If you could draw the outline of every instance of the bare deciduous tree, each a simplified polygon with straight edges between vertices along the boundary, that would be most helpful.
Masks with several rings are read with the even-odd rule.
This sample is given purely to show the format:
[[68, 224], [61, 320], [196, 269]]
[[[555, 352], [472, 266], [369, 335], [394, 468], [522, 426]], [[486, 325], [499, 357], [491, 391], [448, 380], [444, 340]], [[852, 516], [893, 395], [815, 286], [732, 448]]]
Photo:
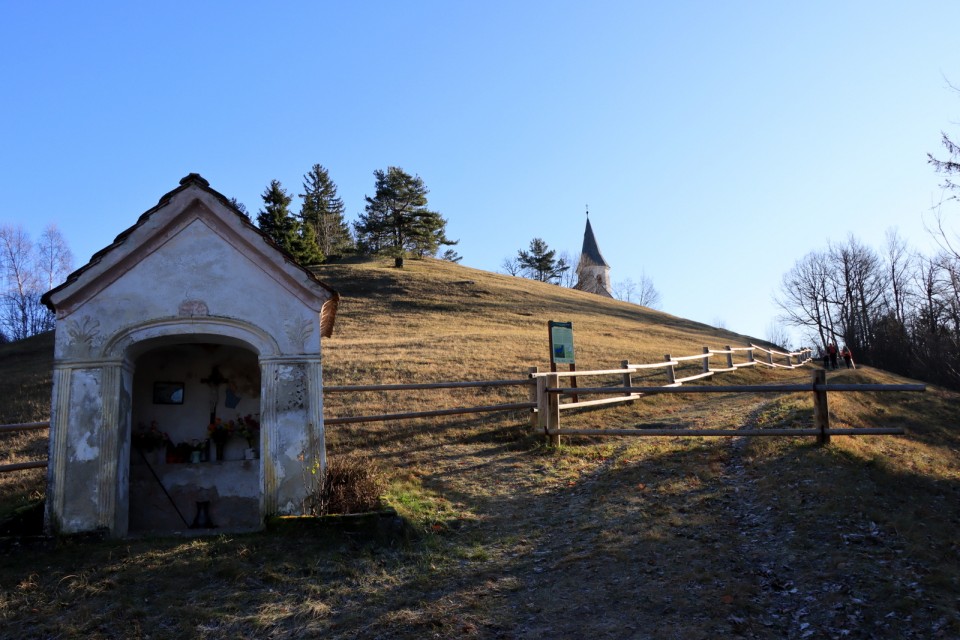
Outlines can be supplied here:
[[888, 296], [887, 304], [897, 321], [902, 324], [906, 324], [906, 310], [908, 299], [912, 294], [910, 283], [910, 275], [913, 269], [912, 263], [913, 259], [909, 252], [906, 242], [900, 237], [897, 229], [889, 229], [886, 234], [886, 254], [888, 273]]
[[661, 302], [661, 295], [658, 290], [654, 287], [653, 281], [644, 273], [642, 273], [638, 291], [638, 297], [637, 304], [651, 308], [658, 309]]
[[629, 277], [613, 284], [613, 294], [616, 299], [656, 309], [660, 307], [661, 295], [654, 286], [652, 279], [643, 272], [639, 282], [636, 282]]
[[631, 278], [626, 278], [626, 279], [613, 283], [612, 292], [616, 299], [627, 302], [633, 302], [633, 299], [636, 297], [637, 285]]
[[781, 296], [775, 300], [777, 304], [784, 313], [781, 319], [789, 325], [804, 328], [815, 334], [820, 345], [824, 345], [834, 339], [835, 334], [828, 293], [830, 266], [826, 255], [822, 252], [811, 252], [798, 261], [790, 271], [784, 275], [781, 285]]
[[50, 224], [45, 229], [35, 248], [36, 273], [42, 287], [46, 290], [50, 290], [62, 282], [71, 271], [73, 266], [73, 256], [65, 240], [56, 225]]
[[504, 258], [500, 266], [503, 273], [513, 276], [519, 276], [522, 272], [522, 267], [517, 258], [508, 256]]
[[56, 227], [52, 225], [46, 229], [39, 244], [34, 246], [24, 228], [5, 225], [0, 227], [0, 330], [8, 340], [19, 340], [52, 329], [55, 317], [39, 302], [43, 293], [57, 284], [68, 274], [72, 267], [72, 258], [65, 242]]
[[[577, 283], [578, 275], [575, 268], [568, 268], [561, 273], [559, 280], [560, 286], [567, 288], [574, 288]], [[564, 250], [558, 253], [558, 262], [569, 267], [576, 264], [568, 251]]]
[[766, 338], [768, 342], [788, 351], [790, 350], [791, 337], [789, 332], [784, 325], [776, 322], [772, 322], [767, 326], [766, 333]]

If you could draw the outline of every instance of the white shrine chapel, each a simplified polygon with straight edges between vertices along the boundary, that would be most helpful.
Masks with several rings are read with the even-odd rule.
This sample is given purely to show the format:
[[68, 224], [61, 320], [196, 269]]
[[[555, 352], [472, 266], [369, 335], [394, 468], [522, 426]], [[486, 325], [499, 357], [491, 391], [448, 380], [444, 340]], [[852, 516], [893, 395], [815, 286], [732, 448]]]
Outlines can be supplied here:
[[[321, 473], [310, 474], [309, 469], [325, 469], [320, 338], [331, 337], [339, 295], [292, 259], [197, 174], [190, 174], [110, 244], [41, 299], [56, 315], [46, 526], [51, 533], [105, 532], [112, 537], [193, 529], [257, 531], [269, 515], [299, 514]], [[210, 443], [209, 425], [228, 427], [217, 440], [216, 456]]]

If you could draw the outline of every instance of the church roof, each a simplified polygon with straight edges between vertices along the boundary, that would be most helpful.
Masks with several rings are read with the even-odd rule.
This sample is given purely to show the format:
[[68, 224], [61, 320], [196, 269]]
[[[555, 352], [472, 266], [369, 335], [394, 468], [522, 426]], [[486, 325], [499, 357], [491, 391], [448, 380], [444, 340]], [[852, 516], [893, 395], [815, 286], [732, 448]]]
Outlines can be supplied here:
[[597, 266], [601, 266], [609, 268], [600, 251], [595, 238], [589, 219], [587, 218], [581, 258], [581, 263], [587, 262]]

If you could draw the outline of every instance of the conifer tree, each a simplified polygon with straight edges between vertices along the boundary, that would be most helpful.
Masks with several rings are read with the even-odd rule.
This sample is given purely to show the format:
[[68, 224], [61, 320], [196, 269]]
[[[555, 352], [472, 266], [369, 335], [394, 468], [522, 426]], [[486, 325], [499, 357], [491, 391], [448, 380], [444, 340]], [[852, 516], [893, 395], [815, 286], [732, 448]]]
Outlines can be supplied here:
[[292, 198], [283, 188], [279, 180], [273, 180], [261, 196], [264, 202], [264, 208], [258, 213], [257, 222], [259, 228], [302, 265], [309, 265], [321, 263], [324, 257], [317, 246], [316, 238], [311, 229], [306, 231], [296, 218], [290, 213], [289, 208]]
[[[304, 227], [310, 227], [320, 252], [327, 257], [342, 255], [352, 249], [352, 241], [349, 228], [344, 218], [345, 208], [342, 199], [338, 197], [336, 184], [330, 179], [328, 170], [316, 163], [304, 177], [301, 209], [299, 218]], [[304, 234], [305, 242], [308, 234]]]
[[365, 210], [355, 224], [358, 246], [368, 253], [382, 253], [396, 257], [399, 265], [408, 252], [420, 257], [435, 255], [441, 245], [455, 245], [458, 241], [450, 241], [445, 234], [446, 220], [437, 212], [429, 210], [426, 196], [429, 191], [419, 176], [411, 176], [398, 167], [389, 167], [386, 171], [378, 170], [373, 173], [376, 179], [376, 191], [373, 197], [367, 196]]
[[283, 188], [279, 180], [272, 180], [261, 196], [265, 205], [257, 214], [257, 224], [260, 229], [283, 249], [289, 253], [293, 254], [293, 245], [297, 236], [298, 224], [289, 211], [289, 206], [292, 199]]
[[533, 279], [543, 282], [556, 282], [569, 267], [563, 258], [555, 259], [556, 251], [549, 249], [547, 243], [540, 238], [534, 238], [531, 242], [529, 247], [530, 251], [519, 250], [517, 261], [521, 270], [527, 274]]

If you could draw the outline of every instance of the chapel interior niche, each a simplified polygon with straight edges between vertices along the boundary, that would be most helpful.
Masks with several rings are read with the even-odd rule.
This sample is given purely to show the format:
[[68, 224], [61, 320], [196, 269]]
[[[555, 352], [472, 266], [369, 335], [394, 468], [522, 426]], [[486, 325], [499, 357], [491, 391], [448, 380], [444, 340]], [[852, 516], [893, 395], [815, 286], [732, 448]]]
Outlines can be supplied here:
[[[260, 371], [257, 356], [253, 351], [233, 344], [181, 343], [158, 346], [142, 354], [134, 361], [130, 456], [129, 529], [131, 533], [184, 531], [253, 530], [260, 528], [260, 461], [259, 457]], [[210, 424], [218, 425], [217, 434], [212, 433]]]

